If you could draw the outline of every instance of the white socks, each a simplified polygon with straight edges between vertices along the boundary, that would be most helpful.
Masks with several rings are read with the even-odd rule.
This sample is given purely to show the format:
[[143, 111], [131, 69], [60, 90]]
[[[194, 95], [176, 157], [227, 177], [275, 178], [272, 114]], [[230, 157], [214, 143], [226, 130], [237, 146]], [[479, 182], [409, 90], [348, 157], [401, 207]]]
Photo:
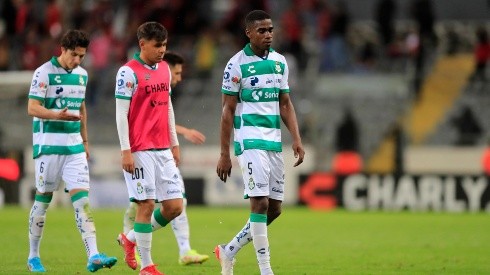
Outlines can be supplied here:
[[225, 253], [228, 258], [234, 258], [240, 249], [251, 241], [252, 241], [252, 236], [250, 230], [250, 218], [245, 225], [233, 239], [226, 245], [225, 249]]
[[99, 253], [97, 248], [96, 239], [96, 232], [92, 214], [89, 208], [88, 191], [82, 191], [75, 194], [71, 197], [72, 203], [74, 208], [76, 224], [81, 235], [86, 249], [87, 255], [89, 258]]
[[273, 274], [270, 263], [270, 255], [268, 238], [267, 233], [267, 214], [261, 214], [251, 213], [250, 218], [250, 231], [253, 239], [253, 243], [255, 250], [261, 274]]
[[47, 209], [52, 198], [52, 196], [48, 196], [36, 195], [35, 200], [30, 212], [29, 219], [29, 241], [30, 249], [28, 258], [40, 257], [39, 250], [40, 246], [40, 242], [42, 237], [46, 214]]
[[123, 222], [123, 233], [127, 235], [129, 231], [133, 229], [135, 220], [137, 204], [131, 201], [124, 215]]
[[130, 231], [130, 233], [133, 232], [135, 239], [137, 247], [141, 260], [141, 270], [148, 266], [154, 264], [151, 257], [152, 235], [152, 229], [151, 224], [135, 223], [134, 230]]
[[171, 221], [171, 226], [178, 244], [179, 248], [179, 255], [182, 256], [184, 255], [191, 249], [190, 244], [189, 237], [190, 239], [190, 233], [188, 220], [186, 212], [185, 206], [181, 214], [177, 217]]

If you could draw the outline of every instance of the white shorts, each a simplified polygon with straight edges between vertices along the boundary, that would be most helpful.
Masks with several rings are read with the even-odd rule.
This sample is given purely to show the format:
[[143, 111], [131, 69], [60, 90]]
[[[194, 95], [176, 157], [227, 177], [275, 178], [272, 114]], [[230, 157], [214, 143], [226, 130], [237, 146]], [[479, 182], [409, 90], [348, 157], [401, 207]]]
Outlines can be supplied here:
[[142, 200], [153, 199], [160, 202], [166, 200], [182, 198], [182, 189], [179, 177], [179, 173], [175, 163], [174, 159], [170, 150], [159, 150], [157, 151], [140, 151], [132, 153], [135, 166], [135, 170], [133, 174], [128, 173], [124, 170], [124, 175], [129, 195], [130, 201], [138, 201]]
[[40, 193], [53, 192], [59, 189], [62, 180], [65, 184], [65, 189], [69, 191], [73, 189], [89, 189], [89, 169], [85, 151], [81, 153], [70, 155], [42, 155], [35, 159], [35, 170], [36, 188]]
[[186, 197], [185, 192], [185, 187], [184, 183], [183, 178], [180, 172], [180, 170], [177, 166], [178, 179], [179, 183], [180, 184], [182, 193], [184, 198]]
[[238, 157], [238, 161], [241, 168], [244, 185], [244, 194], [245, 198], [249, 197], [266, 196], [273, 199], [283, 201], [284, 199], [284, 164], [282, 154], [281, 152], [277, 152], [254, 149], [246, 150]]

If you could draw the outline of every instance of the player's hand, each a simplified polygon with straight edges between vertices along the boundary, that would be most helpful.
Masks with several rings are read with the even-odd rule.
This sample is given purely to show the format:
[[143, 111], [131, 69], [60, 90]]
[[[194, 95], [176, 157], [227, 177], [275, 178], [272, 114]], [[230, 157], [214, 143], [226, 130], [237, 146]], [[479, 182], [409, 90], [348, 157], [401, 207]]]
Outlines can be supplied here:
[[224, 182], [226, 182], [227, 178], [231, 175], [231, 171], [232, 167], [231, 160], [229, 155], [221, 155], [217, 165], [217, 169], [216, 171], [219, 178]]
[[84, 143], [83, 141], [83, 143], [85, 150], [86, 154], [86, 158], [87, 160], [90, 159], [90, 153], [88, 143], [86, 140]]
[[175, 146], [173, 147], [172, 147], [171, 151], [177, 167], [178, 166], [180, 165], [180, 148], [179, 146]]
[[293, 167], [295, 167], [299, 165], [303, 162], [305, 153], [303, 146], [301, 142], [295, 142], [294, 144], [293, 142], [292, 148], [294, 153], [294, 157], [298, 159], [294, 165]]
[[57, 113], [56, 118], [56, 119], [60, 120], [69, 121], [79, 121], [81, 120], [81, 116], [80, 115], [76, 115], [72, 113], [68, 112], [68, 108], [66, 106], [65, 108]]
[[123, 150], [121, 153], [122, 162], [122, 166], [123, 170], [129, 173], [133, 174], [134, 170], [135, 170], [134, 161], [131, 151], [132, 150]]
[[206, 138], [205, 135], [198, 131], [194, 129], [188, 129], [188, 131], [183, 135], [185, 139], [186, 139], [194, 144], [202, 144], [204, 143]]

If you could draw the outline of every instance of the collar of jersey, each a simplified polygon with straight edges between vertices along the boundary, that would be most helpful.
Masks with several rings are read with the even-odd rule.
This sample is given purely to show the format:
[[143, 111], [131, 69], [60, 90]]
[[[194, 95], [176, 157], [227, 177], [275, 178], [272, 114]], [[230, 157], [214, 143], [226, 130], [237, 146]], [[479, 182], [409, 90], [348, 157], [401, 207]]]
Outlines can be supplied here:
[[140, 57], [140, 52], [138, 52], [134, 54], [133, 58], [142, 64], [149, 69], [154, 70], [156, 70], [158, 68], [158, 64], [156, 64], [153, 66], [151, 66], [145, 63]]
[[[247, 56], [254, 56], [255, 54], [251, 48], [251, 46], [249, 42], [244, 48], [243, 50]], [[275, 49], [271, 48], [269, 49], [269, 53], [274, 52], [274, 50]]]
[[61, 65], [58, 61], [56, 56], [53, 56], [51, 59], [51, 63], [55, 66], [63, 69], [67, 72], [70, 73], [72, 72], [72, 70], [68, 70], [62, 67]]

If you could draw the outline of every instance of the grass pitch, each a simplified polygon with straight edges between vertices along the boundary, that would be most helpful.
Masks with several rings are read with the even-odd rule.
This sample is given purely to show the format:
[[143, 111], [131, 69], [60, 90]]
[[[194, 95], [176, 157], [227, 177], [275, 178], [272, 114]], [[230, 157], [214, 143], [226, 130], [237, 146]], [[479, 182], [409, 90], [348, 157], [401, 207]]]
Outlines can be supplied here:
[[[490, 217], [487, 213], [465, 214], [432, 213], [348, 212], [342, 211], [316, 212], [303, 208], [285, 208], [281, 217], [269, 227], [269, 239], [271, 247], [271, 261], [275, 274], [472, 274], [490, 274]], [[158, 231], [153, 235], [153, 260], [165, 274], [220, 274], [220, 266], [211, 252], [216, 244], [228, 242], [242, 227], [249, 214], [247, 208], [212, 208], [191, 206], [187, 209], [191, 225], [191, 246], [199, 252], [210, 254], [210, 260], [201, 265], [183, 267], [177, 264], [178, 250], [172, 230], [168, 227]], [[85, 267], [86, 258], [80, 235], [76, 228], [72, 209], [49, 208], [41, 248], [41, 257], [49, 274], [89, 274]], [[0, 209], [0, 274], [27, 274], [26, 261], [28, 254], [28, 209], [8, 207]], [[118, 263], [111, 269], [100, 270], [96, 274], [138, 274], [124, 264], [122, 251], [115, 240], [122, 227], [123, 209], [93, 209], [99, 250], [109, 255], [118, 257]], [[238, 254], [235, 269], [237, 275], [259, 274], [252, 243]]]

